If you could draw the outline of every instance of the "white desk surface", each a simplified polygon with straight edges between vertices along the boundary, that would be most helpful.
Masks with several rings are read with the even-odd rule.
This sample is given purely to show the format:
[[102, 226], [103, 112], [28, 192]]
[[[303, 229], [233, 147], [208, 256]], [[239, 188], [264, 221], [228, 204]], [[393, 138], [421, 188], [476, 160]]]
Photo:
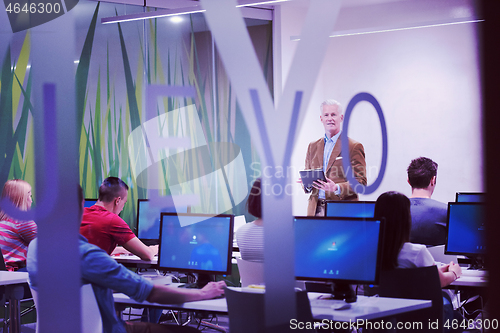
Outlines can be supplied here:
[[135, 255], [121, 255], [117, 256], [112, 256], [118, 263], [125, 264], [136, 264], [153, 265], [157, 265], [158, 263], [158, 257], [156, 256], [150, 261], [141, 259], [141, 258]]
[[28, 282], [28, 272], [16, 272], [4, 271], [0, 271], [0, 285], [8, 285], [26, 283]]
[[482, 287], [487, 287], [488, 285], [488, 278], [486, 277], [465, 276], [464, 276], [461, 276], [461, 277], [450, 284], [451, 286], [455, 286]]
[[[116, 260], [119, 263], [125, 265], [132, 265], [157, 266], [158, 264], [158, 256], [155, 256], [152, 261], [144, 260], [139, 257], [135, 255], [120, 255], [118, 256], [112, 256], [112, 258]], [[233, 259], [231, 263], [236, 264], [236, 260]]]
[[[326, 308], [310, 307], [314, 318], [319, 320], [326, 319], [336, 321], [356, 321], [360, 319], [366, 320], [370, 320], [417, 310], [427, 308], [432, 306], [432, 301], [428, 300], [419, 300], [395, 298], [357, 296], [357, 301], [353, 303], [351, 308], [346, 310], [333, 310]], [[316, 298], [323, 294], [317, 293], [307, 293], [310, 299]]]
[[151, 303], [146, 301], [142, 302], [137, 302], [132, 299], [126, 295], [122, 293], [113, 294], [115, 303], [129, 306], [132, 305], [140, 305], [146, 307], [152, 307], [172, 309], [180, 309], [198, 311], [206, 311], [222, 313], [228, 313], [226, 299], [222, 298], [208, 300], [188, 302], [184, 303], [176, 304], [167, 304]]
[[488, 272], [484, 270], [476, 270], [462, 269], [462, 276], [458, 279], [451, 283], [451, 286], [458, 286], [479, 287], [488, 287]]
[[[319, 320], [326, 319], [337, 321], [355, 321], [359, 319], [370, 320], [412, 311], [425, 308], [432, 306], [432, 302], [427, 300], [417, 300], [377, 297], [372, 297], [358, 296], [358, 301], [352, 304], [352, 309], [336, 311], [326, 308], [322, 308], [312, 307], [311, 310], [314, 318]], [[162, 308], [179, 309], [224, 313], [228, 313], [226, 299], [224, 298], [167, 305], [155, 303], [144, 302], [140, 303], [130, 299], [127, 295], [117, 292], [114, 296], [115, 303], [126, 305], [138, 305]], [[323, 294], [317, 293], [308, 293], [310, 299]]]

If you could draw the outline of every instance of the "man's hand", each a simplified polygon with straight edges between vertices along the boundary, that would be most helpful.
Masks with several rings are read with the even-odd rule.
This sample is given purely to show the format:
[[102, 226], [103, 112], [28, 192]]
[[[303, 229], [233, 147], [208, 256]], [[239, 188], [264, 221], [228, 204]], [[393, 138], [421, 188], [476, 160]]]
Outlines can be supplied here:
[[326, 192], [335, 192], [337, 189], [338, 185], [330, 179], [328, 177], [325, 182], [319, 179], [314, 182], [313, 185], [316, 189], [323, 190]]
[[220, 281], [216, 282], [210, 282], [201, 289], [179, 288], [160, 284], [154, 285], [152, 290], [147, 298], [148, 301], [153, 303], [170, 304], [176, 304], [214, 298], [223, 294], [224, 294], [224, 288], [226, 285], [224, 281]]
[[226, 285], [224, 281], [219, 281], [217, 282], [210, 282], [201, 289], [202, 295], [202, 299], [210, 299], [221, 295], [224, 294], [224, 288]]
[[131, 254], [131, 252], [120, 246], [117, 246], [113, 251], [111, 254], [111, 256], [118, 256], [124, 254]]

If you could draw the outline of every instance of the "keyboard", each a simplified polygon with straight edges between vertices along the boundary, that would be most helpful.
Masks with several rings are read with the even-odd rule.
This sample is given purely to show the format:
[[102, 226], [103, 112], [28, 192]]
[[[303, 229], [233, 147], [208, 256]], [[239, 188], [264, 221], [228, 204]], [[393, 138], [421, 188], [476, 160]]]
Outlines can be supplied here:
[[311, 307], [328, 308], [337, 308], [345, 306], [350, 304], [342, 300], [333, 299], [325, 298], [314, 298], [316, 299], [311, 299], [310, 302]]
[[465, 276], [474, 277], [484, 277], [488, 275], [486, 270], [467, 269], [463, 269], [462, 272], [462, 276], [467, 277]]

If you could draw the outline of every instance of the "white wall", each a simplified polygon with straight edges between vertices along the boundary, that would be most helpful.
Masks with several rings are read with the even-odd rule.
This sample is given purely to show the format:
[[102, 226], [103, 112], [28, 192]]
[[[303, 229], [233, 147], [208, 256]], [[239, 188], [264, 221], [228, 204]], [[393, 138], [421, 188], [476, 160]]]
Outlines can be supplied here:
[[[322, 136], [324, 131], [319, 119], [319, 104], [326, 98], [335, 98], [346, 107], [353, 96], [360, 92], [369, 92], [379, 101], [385, 116], [388, 130], [389, 146], [388, 163], [385, 176], [381, 185], [375, 193], [361, 196], [361, 200], [374, 200], [385, 191], [396, 190], [410, 196], [411, 190], [407, 182], [406, 168], [412, 159], [421, 156], [429, 157], [439, 164], [437, 186], [433, 198], [444, 202], [453, 201], [456, 191], [482, 191], [481, 101], [479, 75], [479, 57], [477, 53], [476, 29], [481, 23], [462, 24], [331, 38], [320, 76], [317, 81], [306, 119], [301, 126], [292, 157], [292, 167], [296, 170], [302, 170], [308, 143]], [[378, 118], [371, 104], [362, 102], [354, 110], [349, 127], [349, 136], [364, 144], [370, 185], [377, 176], [381, 161], [382, 141]], [[290, 41], [290, 36], [298, 36], [306, 13], [304, 7], [291, 4], [282, 6], [280, 16], [283, 83], [286, 77], [297, 42]], [[457, 12], [457, 8], [439, 8], [440, 13], [427, 13], [428, 8], [408, 8], [406, 14], [423, 19], [431, 15], [434, 21], [443, 13]], [[305, 215], [308, 198], [297, 184], [294, 196], [294, 215]], [[341, 9], [338, 22], [345, 27], [350, 15], [355, 18], [356, 8]], [[379, 30], [384, 19], [384, 10], [388, 18], [395, 15], [382, 6], [378, 15], [380, 19], [371, 30]], [[461, 0], [462, 12], [469, 16], [473, 9]], [[397, 15], [399, 22], [404, 8], [399, 6]], [[408, 24], [415, 24], [409, 17]]]

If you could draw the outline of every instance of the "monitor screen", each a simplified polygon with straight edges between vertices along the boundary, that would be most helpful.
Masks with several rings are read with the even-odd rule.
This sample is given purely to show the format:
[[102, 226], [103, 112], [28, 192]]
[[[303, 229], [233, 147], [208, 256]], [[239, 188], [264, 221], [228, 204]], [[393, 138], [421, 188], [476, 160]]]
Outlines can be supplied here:
[[[154, 203], [146, 199], [138, 199], [137, 212], [137, 236], [140, 240], [149, 244], [158, 243], [160, 236], [160, 217], [162, 212], [177, 213], [175, 206], [167, 204]], [[188, 209], [182, 206], [183, 210], [178, 213], [184, 213]]]
[[485, 203], [448, 202], [447, 230], [447, 238], [445, 246], [445, 254], [480, 255], [486, 253], [485, 226]]
[[367, 218], [341, 218], [295, 217], [294, 221], [295, 243], [295, 274], [297, 279], [319, 281], [332, 281], [337, 283], [360, 284], [378, 284], [378, 277], [381, 253], [383, 222], [379, 220]]
[[96, 199], [88, 199], [86, 198], [84, 202], [84, 207], [87, 208], [88, 208], [94, 205], [98, 200]]
[[325, 216], [330, 217], [351, 217], [370, 218], [374, 217], [375, 201], [327, 201], [325, 208]]
[[231, 263], [233, 240], [233, 235], [234, 215], [219, 215], [215, 216], [206, 214], [190, 214], [162, 213], [160, 227], [160, 242], [158, 262], [159, 268], [167, 271], [192, 272], [227, 275], [231, 273]]
[[474, 192], [457, 192], [456, 194], [456, 198], [455, 202], [485, 202], [486, 197], [486, 193]]

